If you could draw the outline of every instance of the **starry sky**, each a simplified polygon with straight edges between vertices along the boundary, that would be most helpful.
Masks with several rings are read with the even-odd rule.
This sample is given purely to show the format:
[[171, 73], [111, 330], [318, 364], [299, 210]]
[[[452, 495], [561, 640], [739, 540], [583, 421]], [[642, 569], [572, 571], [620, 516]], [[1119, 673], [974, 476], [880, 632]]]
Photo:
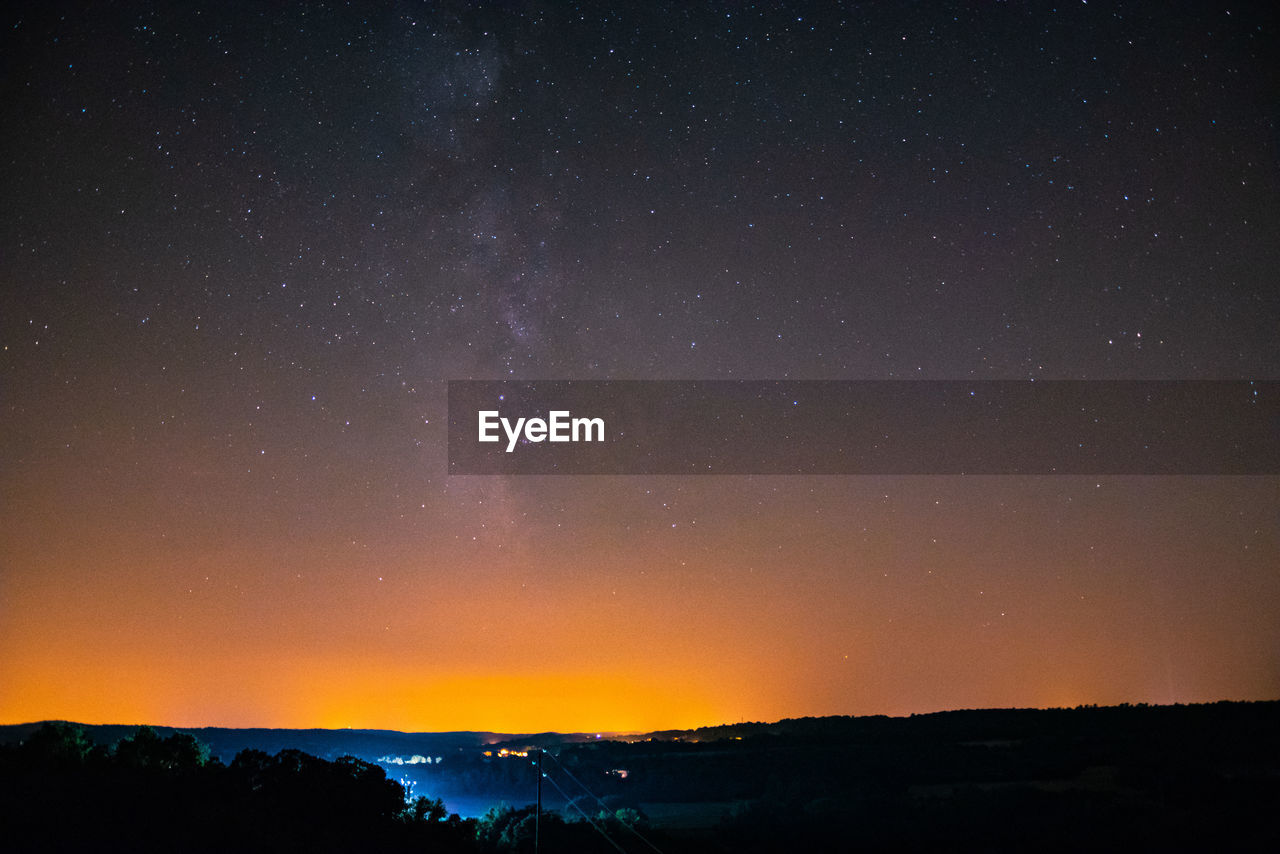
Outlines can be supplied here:
[[1277, 207], [1277, 22], [1260, 4], [1108, 3], [527, 3], [38, 3], [12, 7], [0, 21], [0, 407], [0, 719], [191, 725], [505, 730], [635, 730], [825, 714], [904, 714], [954, 708], [1280, 697], [1280, 477], [760, 476], [483, 477], [446, 474], [446, 381], [461, 379], [1280, 379]]

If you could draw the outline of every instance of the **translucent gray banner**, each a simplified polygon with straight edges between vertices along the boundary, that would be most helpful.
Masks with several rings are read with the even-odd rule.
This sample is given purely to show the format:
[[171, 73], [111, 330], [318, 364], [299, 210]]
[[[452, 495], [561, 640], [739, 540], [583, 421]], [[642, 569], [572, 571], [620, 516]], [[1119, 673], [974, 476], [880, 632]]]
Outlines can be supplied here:
[[451, 381], [448, 385], [449, 411], [448, 449], [450, 474], [976, 474], [1049, 474], [1280, 475], [1280, 381]]

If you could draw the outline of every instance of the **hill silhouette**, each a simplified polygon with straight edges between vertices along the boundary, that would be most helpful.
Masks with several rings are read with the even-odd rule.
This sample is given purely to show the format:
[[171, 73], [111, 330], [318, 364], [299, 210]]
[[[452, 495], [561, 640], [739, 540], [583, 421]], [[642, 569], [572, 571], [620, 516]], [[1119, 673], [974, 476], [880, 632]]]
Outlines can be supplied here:
[[[47, 723], [0, 727], [0, 820], [12, 850], [416, 850], [493, 852], [531, 850], [534, 825], [566, 850], [758, 851], [811, 850], [1014, 850], [1274, 848], [1280, 839], [1273, 816], [1280, 812], [1280, 701], [1205, 705], [1090, 707], [1044, 710], [970, 710], [911, 716], [806, 718], [598, 738], [594, 734], [402, 733], [374, 730], [184, 730]], [[452, 816], [447, 800], [471, 796], [496, 805], [482, 815]], [[535, 816], [538, 751], [542, 753], [544, 802], [554, 813]]]

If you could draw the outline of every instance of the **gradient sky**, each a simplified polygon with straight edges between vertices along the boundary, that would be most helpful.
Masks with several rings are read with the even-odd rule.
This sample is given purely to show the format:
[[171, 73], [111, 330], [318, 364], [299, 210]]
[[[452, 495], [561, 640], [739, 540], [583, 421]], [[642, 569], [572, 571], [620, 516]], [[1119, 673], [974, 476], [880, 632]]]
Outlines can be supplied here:
[[1278, 267], [1276, 20], [1253, 5], [1183, 4], [414, 4], [40, 4], [5, 11], [0, 36], [3, 207], [0, 229], [0, 723], [59, 718], [95, 723], [488, 730], [634, 730], [824, 714], [910, 713], [954, 708], [1280, 697], [1280, 477], [450, 477], [445, 474], [446, 379], [1280, 379]]

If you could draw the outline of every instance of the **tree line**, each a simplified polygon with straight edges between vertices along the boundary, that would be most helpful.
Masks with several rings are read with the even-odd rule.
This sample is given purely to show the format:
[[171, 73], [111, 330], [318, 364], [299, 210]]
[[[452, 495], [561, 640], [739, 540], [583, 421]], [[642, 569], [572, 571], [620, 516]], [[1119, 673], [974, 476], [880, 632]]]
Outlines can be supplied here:
[[405, 788], [377, 765], [348, 755], [331, 761], [289, 748], [272, 755], [251, 748], [240, 751], [228, 765], [211, 756], [208, 748], [189, 733], [174, 733], [164, 738], [148, 726], [110, 746], [95, 745], [78, 725], [47, 722], [22, 742], [0, 747], [0, 847], [7, 851], [208, 851], [401, 851], [480, 854], [532, 851], [536, 823], [544, 851], [616, 851], [601, 833], [601, 822], [618, 822], [615, 816], [598, 816], [592, 821], [567, 821], [554, 813], [535, 818], [533, 808], [495, 808], [478, 820], [450, 814], [441, 800], [422, 797], [407, 801]]

